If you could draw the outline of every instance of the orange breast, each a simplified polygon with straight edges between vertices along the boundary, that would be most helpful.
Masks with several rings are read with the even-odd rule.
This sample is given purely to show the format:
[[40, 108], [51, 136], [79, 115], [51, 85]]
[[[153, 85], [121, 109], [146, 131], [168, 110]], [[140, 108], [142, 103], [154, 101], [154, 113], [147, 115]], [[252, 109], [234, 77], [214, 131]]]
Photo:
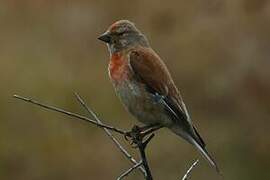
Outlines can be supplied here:
[[114, 53], [111, 57], [111, 59], [109, 65], [109, 72], [111, 79], [117, 81], [122, 80], [126, 78], [127, 78], [128, 66], [127, 62], [128, 63], [126, 59], [124, 59], [124, 55], [123, 57], [120, 53]]

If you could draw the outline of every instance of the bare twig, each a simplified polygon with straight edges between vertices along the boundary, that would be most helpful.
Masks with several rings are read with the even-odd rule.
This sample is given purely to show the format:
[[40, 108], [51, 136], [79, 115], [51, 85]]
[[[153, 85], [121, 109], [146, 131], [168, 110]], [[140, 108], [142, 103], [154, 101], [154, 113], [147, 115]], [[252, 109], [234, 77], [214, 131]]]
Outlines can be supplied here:
[[[116, 132], [125, 136], [128, 136], [127, 132], [123, 130], [107, 125], [104, 124], [100, 122], [96, 121], [84, 116], [68, 111], [65, 110], [54, 106], [48, 105], [45, 104], [37, 101], [30, 98], [25, 97], [17, 95], [13, 95], [13, 97], [24, 101], [41, 107], [47, 109], [65, 114], [69, 116], [77, 118], [81, 120], [89, 122], [101, 128], [105, 128], [108, 130], [110, 130]], [[145, 178], [148, 180], [152, 180], [152, 178], [151, 173], [149, 169], [144, 151], [147, 143], [143, 144], [142, 139], [139, 139], [141, 140], [137, 142], [140, 150], [140, 153], [142, 157], [142, 161], [145, 169], [142, 170], [145, 175]], [[122, 148], [121, 151], [124, 152], [131, 161], [137, 163], [137, 161], [130, 156], [124, 148]], [[140, 136], [139, 132], [136, 136], [138, 137]], [[90, 110], [89, 107], [88, 110]], [[148, 178], [151, 177], [150, 179]]]
[[196, 165], [198, 164], [199, 160], [198, 158], [195, 162], [194, 160], [194, 162], [186, 172], [182, 178], [181, 180], [187, 180], [190, 174]]
[[[140, 170], [146, 177], [146, 172], [143, 167], [139, 166], [141, 165], [141, 162], [139, 163], [129, 154], [119, 142], [112, 134], [107, 128], [103, 128], [105, 132], [108, 136], [114, 143], [119, 150], [124, 154], [127, 159], [131, 161], [134, 165], [131, 169], [132, 169], [129, 173], [128, 171], [121, 175], [118, 179], [120, 178], [121, 180], [125, 175], [123, 174], [127, 173], [127, 175], [134, 169], [136, 169], [138, 166]], [[84, 101], [79, 94], [75, 92], [75, 94], [74, 92], [76, 98], [80, 103], [86, 110], [98, 123], [102, 123], [102, 122], [97, 116], [89, 107]]]
[[[134, 166], [129, 169], [117, 179], [121, 179], [126, 176], [135, 169], [140, 168], [141, 172], [143, 172], [145, 176], [146, 180], [153, 180], [152, 176], [148, 163], [145, 151], [146, 147], [150, 141], [154, 136], [153, 132], [163, 127], [158, 127], [158, 126], [148, 130], [144, 132], [140, 131], [139, 127], [135, 126], [130, 133], [126, 131], [104, 124], [99, 119], [95, 113], [89, 108], [78, 94], [75, 94], [78, 100], [87, 111], [90, 115], [92, 115], [95, 120], [93, 120], [87, 117], [68, 111], [65, 110], [54, 106], [44, 104], [30, 98], [24, 97], [17, 95], [13, 95], [13, 97], [24, 101], [41, 107], [50, 110], [57, 112], [88, 122], [97, 126], [98, 127], [103, 128], [106, 133], [113, 141], [120, 150], [134, 165]], [[125, 137], [131, 137], [131, 138], [138, 148], [140, 153], [141, 159], [139, 163], [125, 150], [112, 134], [110, 131], [113, 131], [122, 135]], [[200, 161], [198, 160], [197, 159], [187, 171], [185, 175], [183, 176], [182, 180], [186, 180], [193, 169], [197, 164]], [[149, 134], [152, 134], [147, 138], [144, 142], [144, 137]]]
[[121, 180], [125, 177], [129, 175], [131, 172], [139, 167], [141, 167], [142, 163], [142, 161], [140, 161], [140, 162], [136, 164], [132, 167], [126, 171], [117, 178], [117, 180]]
[[18, 95], [13, 95], [13, 97], [30, 103], [44, 108], [47, 109], [58, 112], [65, 114], [69, 116], [77, 118], [81, 120], [89, 122], [101, 128], [105, 128], [113, 131], [123, 135], [126, 135], [126, 131], [101, 123], [99, 123], [87, 117], [74, 113], [67, 111], [57, 107], [44, 104], [34, 100], [30, 98], [23, 97]]
[[154, 134], [151, 134], [149, 138], [144, 142], [141, 141], [143, 141], [142, 139], [137, 142], [137, 143], [140, 153], [142, 160], [143, 165], [147, 175], [146, 178], [146, 180], [151, 180], [153, 179], [152, 176], [150, 168], [148, 164], [148, 163], [145, 151], [147, 145], [154, 136]]
[[150, 141], [154, 136], [154, 134], [151, 134], [144, 142], [143, 140], [145, 136], [145, 134], [142, 134], [141, 130], [138, 126], [134, 126], [131, 131], [130, 133], [133, 143], [137, 145], [135, 146], [138, 147], [142, 161], [142, 163], [146, 172], [147, 176], [146, 175], [146, 180], [151, 180], [153, 179], [152, 176], [148, 163], [146, 155], [145, 150], [147, 146]]

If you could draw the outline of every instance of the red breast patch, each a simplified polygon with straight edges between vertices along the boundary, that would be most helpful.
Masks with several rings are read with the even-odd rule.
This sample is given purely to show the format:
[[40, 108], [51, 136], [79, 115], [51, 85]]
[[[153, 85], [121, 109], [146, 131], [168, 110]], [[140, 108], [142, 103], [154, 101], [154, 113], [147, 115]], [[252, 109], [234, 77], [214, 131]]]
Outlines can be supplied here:
[[111, 79], [115, 80], [116, 81], [122, 80], [126, 78], [127, 76], [128, 66], [127, 61], [124, 56], [119, 53], [114, 53], [113, 55], [112, 53], [111, 59], [109, 65], [109, 72]]

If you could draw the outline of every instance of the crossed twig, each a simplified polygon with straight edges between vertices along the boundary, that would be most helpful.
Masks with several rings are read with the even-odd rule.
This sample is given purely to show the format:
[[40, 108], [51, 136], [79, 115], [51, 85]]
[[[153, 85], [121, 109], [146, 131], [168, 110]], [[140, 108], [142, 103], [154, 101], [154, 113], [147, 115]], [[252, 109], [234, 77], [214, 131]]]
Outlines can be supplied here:
[[[103, 129], [108, 136], [114, 143], [120, 151], [133, 165], [133, 166], [120, 175], [116, 180], [120, 180], [128, 176], [132, 172], [136, 169], [139, 169], [144, 176], [146, 180], [153, 180], [152, 176], [151, 171], [149, 167], [146, 155], [145, 150], [148, 144], [154, 136], [153, 132], [163, 127], [161, 126], [157, 126], [146, 128], [146, 130], [137, 126], [134, 126], [131, 131], [125, 131], [121, 129], [108, 125], [104, 124], [77, 93], [74, 93], [76, 98], [93, 119], [83, 116], [79, 114], [75, 113], [53, 106], [44, 104], [30, 98], [25, 97], [17, 95], [13, 95], [14, 98], [19, 99], [24, 101], [41, 107], [47, 109], [61, 113], [81, 120], [86, 121], [99, 127]], [[130, 138], [135, 147], [139, 149], [141, 159], [139, 162], [134, 159], [112, 134], [111, 131], [115, 132], [124, 136], [125, 139]], [[197, 165], [199, 160], [196, 160], [188, 170], [182, 178], [182, 180], [187, 180], [188, 176], [196, 165]], [[146, 140], [143, 139], [146, 138]]]

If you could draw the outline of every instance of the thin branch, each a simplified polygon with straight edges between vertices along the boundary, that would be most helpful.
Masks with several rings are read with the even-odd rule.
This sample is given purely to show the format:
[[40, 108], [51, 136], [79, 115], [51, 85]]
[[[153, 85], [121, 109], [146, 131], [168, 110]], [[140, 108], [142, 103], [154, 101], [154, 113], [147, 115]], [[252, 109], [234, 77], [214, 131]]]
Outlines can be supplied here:
[[[124, 148], [119, 142], [112, 134], [107, 128], [103, 128], [108, 137], [113, 141], [116, 146], [124, 155], [124, 156], [134, 164], [133, 169], [136, 169], [139, 166], [140, 172], [141, 171], [146, 177], [146, 172], [143, 167], [142, 167], [138, 165], [140, 165], [142, 162], [138, 163]], [[84, 101], [79, 94], [75, 92], [75, 94], [74, 92], [76, 98], [80, 103], [86, 110], [89, 114], [90, 115], [99, 123], [103, 124], [102, 122], [97, 116], [89, 107]], [[122, 179], [125, 175], [123, 174], [118, 178]], [[130, 172], [126, 171], [128, 172], [124, 172], [128, 175]]]
[[123, 135], [126, 135], [126, 131], [101, 123], [99, 123], [91, 119], [84, 116], [82, 116], [78, 114], [67, 111], [57, 107], [44, 104], [34, 100], [30, 98], [23, 97], [18, 95], [13, 95], [13, 97], [24, 101], [50, 110], [62, 113], [72, 117], [78, 118], [78, 119], [89, 122], [101, 128], [106, 128], [113, 131]]
[[143, 165], [147, 175], [146, 178], [146, 180], [151, 180], [153, 179], [150, 168], [148, 164], [147, 158], [146, 155], [145, 150], [147, 146], [150, 141], [154, 136], [154, 134], [151, 134], [144, 142], [143, 140], [145, 136], [145, 134], [142, 134], [141, 131], [140, 127], [136, 126], [134, 126], [131, 131], [130, 134], [133, 142], [139, 150], [142, 162]]
[[[77, 118], [81, 120], [89, 122], [97, 126], [97, 127], [104, 128], [108, 129], [123, 135], [126, 137], [128, 134], [127, 132], [120, 129], [97, 122], [87, 117], [74, 113], [70, 112], [54, 106], [44, 104], [30, 98], [23, 97], [18, 95], [13, 95], [13, 97], [24, 101], [41, 107], [46, 109], [65, 114], [69, 116]], [[145, 150], [146, 146], [150, 140], [154, 135], [152, 134], [149, 139], [146, 140], [146, 142], [143, 142], [143, 136], [141, 136], [140, 131], [136, 131], [134, 134], [133, 138], [139, 149], [142, 160], [142, 163], [144, 167], [146, 174], [145, 178], [147, 179], [145, 180], [151, 180], [153, 179], [151, 173], [150, 168], [149, 168], [145, 153]]]
[[147, 175], [146, 178], [146, 180], [151, 180], [153, 179], [149, 165], [147, 159], [145, 151], [147, 145], [154, 136], [154, 134], [151, 134], [149, 138], [144, 142], [142, 142], [142, 139], [137, 142], [138, 147], [140, 152], [140, 157], [141, 155], [143, 165]]
[[142, 164], [142, 161], [140, 161], [140, 162], [136, 164], [132, 167], [126, 171], [117, 178], [117, 180], [121, 180], [130, 174], [131, 172], [139, 167], [140, 168]]
[[198, 158], [190, 167], [184, 175], [181, 180], [187, 180], [195, 166], [198, 164], [199, 160]]

